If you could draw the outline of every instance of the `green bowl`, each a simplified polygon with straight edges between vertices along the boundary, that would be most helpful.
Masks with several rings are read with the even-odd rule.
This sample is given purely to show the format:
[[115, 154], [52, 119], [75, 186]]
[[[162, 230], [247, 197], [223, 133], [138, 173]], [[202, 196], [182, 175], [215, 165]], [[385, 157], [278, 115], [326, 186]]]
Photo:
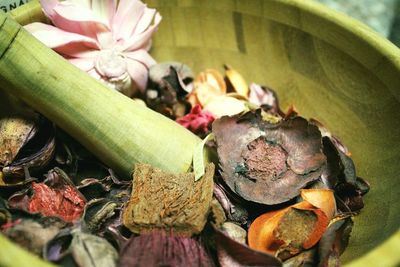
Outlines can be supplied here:
[[[400, 163], [400, 50], [387, 40], [363, 24], [312, 1], [298, 0], [180, 0], [147, 0], [148, 5], [157, 8], [163, 17], [159, 30], [155, 35], [151, 53], [158, 61], [175, 60], [187, 63], [197, 72], [206, 68], [216, 68], [222, 70], [223, 63], [228, 63], [240, 71], [249, 82], [253, 81], [276, 89], [284, 107], [293, 103], [302, 115], [318, 119], [342, 139], [352, 152], [359, 176], [366, 178], [371, 183], [371, 190], [365, 197], [365, 207], [356, 219], [349, 246], [342, 258], [350, 266], [393, 266], [400, 263], [400, 254], [396, 250], [400, 245], [400, 234], [395, 234], [400, 224], [400, 185], [399, 181]], [[392, 240], [381, 248], [374, 249], [393, 235]]]
[[[157, 8], [164, 18], [153, 42], [152, 55], [159, 61], [175, 60], [184, 62], [192, 67], [196, 72], [208, 68], [222, 69], [223, 63], [228, 63], [241, 72], [247, 80], [266, 85], [277, 90], [284, 108], [293, 103], [302, 115], [315, 118], [322, 122], [345, 142], [352, 152], [359, 176], [366, 178], [371, 183], [371, 190], [365, 197], [365, 207], [357, 217], [348, 248], [341, 258], [349, 266], [395, 266], [400, 264], [400, 235], [398, 231], [400, 220], [400, 192], [398, 174], [400, 170], [400, 50], [388, 41], [361, 23], [312, 1], [296, 0], [146, 0], [149, 6]], [[19, 21], [23, 23], [37, 19], [28, 12]], [[36, 0], [26, 5], [27, 9], [34, 7], [39, 10]]]

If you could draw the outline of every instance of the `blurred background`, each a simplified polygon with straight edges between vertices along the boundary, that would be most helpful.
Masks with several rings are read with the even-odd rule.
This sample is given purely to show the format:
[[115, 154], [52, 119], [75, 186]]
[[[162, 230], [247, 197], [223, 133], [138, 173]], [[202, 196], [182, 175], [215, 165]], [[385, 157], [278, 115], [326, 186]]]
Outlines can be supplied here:
[[334, 9], [347, 14], [365, 23], [400, 47], [400, 0], [316, 0]]

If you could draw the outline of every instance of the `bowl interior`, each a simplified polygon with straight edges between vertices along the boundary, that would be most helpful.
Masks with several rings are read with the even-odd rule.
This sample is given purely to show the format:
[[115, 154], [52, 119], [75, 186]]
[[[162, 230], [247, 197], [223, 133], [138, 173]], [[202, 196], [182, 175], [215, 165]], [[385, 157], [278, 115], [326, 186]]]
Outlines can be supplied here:
[[357, 169], [357, 174], [371, 182], [371, 191], [365, 197], [365, 206], [360, 215], [355, 217], [355, 223], [349, 247], [343, 256], [345, 262], [358, 258], [384, 241], [399, 228], [400, 189], [398, 176], [400, 157], [399, 149], [400, 137], [400, 86], [399, 50], [361, 24], [309, 1], [293, 0], [246, 1], [222, 0], [215, 1], [209, 0], [196, 1], [148, 0], [149, 6], [157, 8], [164, 18], [155, 37], [151, 53], [159, 61], [174, 60], [184, 62], [193, 68], [196, 72], [208, 68], [222, 69], [222, 64], [227, 63], [240, 71], [249, 82], [253, 81], [273, 88], [277, 91], [284, 108], [293, 103], [302, 115], [320, 120], [351, 149]]

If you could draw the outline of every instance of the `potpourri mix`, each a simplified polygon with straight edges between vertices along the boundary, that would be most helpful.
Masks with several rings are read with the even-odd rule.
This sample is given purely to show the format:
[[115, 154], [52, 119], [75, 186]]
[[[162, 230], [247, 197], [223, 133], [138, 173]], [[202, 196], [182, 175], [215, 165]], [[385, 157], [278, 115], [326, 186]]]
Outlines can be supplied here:
[[71, 138], [40, 115], [27, 117], [13, 116], [0, 119], [0, 232], [39, 257], [63, 266], [310, 266], [337, 266], [350, 238], [353, 225], [352, 219], [364, 206], [362, 196], [370, 190], [368, 183], [357, 176], [350, 152], [343, 143], [318, 121], [302, 117], [293, 106], [282, 111], [276, 94], [272, 89], [253, 83], [248, 85], [240, 74], [230, 66], [225, 66], [225, 75], [212, 68], [194, 75], [188, 66], [177, 62], [166, 62], [151, 66], [148, 75], [149, 79], [145, 90], [137, 93], [135, 100], [174, 120], [202, 138], [209, 137], [204, 147], [216, 152], [214, 163], [208, 163], [201, 178], [196, 180], [194, 173], [171, 174], [147, 164], [136, 164], [132, 177], [119, 177]]

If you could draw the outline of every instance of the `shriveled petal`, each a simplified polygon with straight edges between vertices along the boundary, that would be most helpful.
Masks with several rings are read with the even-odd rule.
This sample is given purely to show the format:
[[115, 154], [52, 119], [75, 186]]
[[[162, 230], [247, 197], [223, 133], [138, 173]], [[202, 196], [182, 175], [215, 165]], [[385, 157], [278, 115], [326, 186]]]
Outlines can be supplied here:
[[95, 58], [69, 58], [68, 61], [82, 70], [87, 72], [93, 69], [94, 68], [94, 64]]
[[107, 21], [105, 21], [95, 15], [90, 9], [82, 8], [81, 6], [70, 4], [64, 2], [54, 7], [54, 16], [51, 17], [53, 24], [59, 28], [67, 31], [84, 35], [94, 38], [96, 37], [97, 33], [111, 30], [110, 29]]
[[47, 24], [39, 23], [33, 23], [23, 27], [28, 31], [47, 46], [54, 49], [55, 48], [67, 45], [73, 43], [78, 43], [79, 45], [88, 49], [96, 48], [96, 41], [88, 37], [81, 35], [64, 31], [56, 27]]
[[144, 49], [148, 50], [150, 48], [149, 46], [149, 42], [153, 33], [158, 29], [158, 26], [161, 21], [162, 17], [159, 13], [156, 13], [153, 25], [151, 25], [148, 29], [141, 33], [137, 35], [134, 35], [126, 41], [123, 45], [124, 51], [131, 51], [139, 49]]
[[157, 63], [156, 62], [146, 50], [141, 49], [133, 52], [128, 52], [124, 53], [125, 56], [133, 60], [134, 60], [138, 61], [144, 65], [148, 68], [149, 68]]
[[329, 220], [332, 219], [335, 213], [336, 209], [336, 204], [333, 190], [327, 189], [302, 189], [301, 192], [301, 197], [315, 207], [321, 209], [326, 215]]
[[40, 3], [43, 11], [47, 17], [52, 18], [54, 15], [54, 7], [58, 5], [59, 3], [59, 1], [57, 0], [40, 0]]
[[141, 1], [135, 0], [121, 0], [118, 6], [117, 11], [113, 20], [112, 27], [113, 31], [115, 34], [114, 36], [116, 40], [126, 40], [130, 37], [143, 14], [145, 10], [146, 6]]
[[242, 112], [246, 110], [246, 106], [244, 102], [233, 97], [225, 96], [217, 96], [211, 99], [204, 107], [204, 110], [209, 112], [213, 114], [216, 118], [219, 118], [223, 116], [232, 116]]
[[135, 83], [137, 88], [143, 93], [145, 89], [147, 84], [148, 76], [148, 70], [143, 64], [138, 61], [127, 58], [126, 61], [127, 59], [128, 72], [131, 78], [134, 82]]

